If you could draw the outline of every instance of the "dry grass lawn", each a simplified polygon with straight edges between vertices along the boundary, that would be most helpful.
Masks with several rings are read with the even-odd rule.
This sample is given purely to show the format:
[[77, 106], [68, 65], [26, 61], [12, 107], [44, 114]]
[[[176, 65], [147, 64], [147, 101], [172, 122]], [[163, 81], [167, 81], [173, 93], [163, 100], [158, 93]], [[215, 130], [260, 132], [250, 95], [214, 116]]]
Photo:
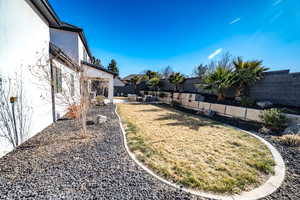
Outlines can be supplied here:
[[113, 97], [114, 99], [127, 100], [128, 100], [128, 97]]
[[174, 182], [177, 182], [190, 188], [217, 193], [238, 193], [242, 191], [250, 190], [262, 183], [273, 173], [274, 162], [271, 154], [267, 147], [257, 139], [245, 133], [204, 118], [178, 111], [171, 108], [155, 105], [131, 104], [118, 104], [118, 111], [126, 127], [129, 148], [134, 152], [137, 158], [157, 173]]

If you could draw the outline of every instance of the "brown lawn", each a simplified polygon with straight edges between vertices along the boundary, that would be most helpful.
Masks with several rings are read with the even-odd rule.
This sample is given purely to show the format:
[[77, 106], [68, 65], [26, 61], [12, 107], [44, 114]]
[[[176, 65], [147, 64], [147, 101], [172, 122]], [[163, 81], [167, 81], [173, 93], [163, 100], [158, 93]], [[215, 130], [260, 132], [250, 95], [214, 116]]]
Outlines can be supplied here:
[[138, 159], [154, 171], [169, 180], [186, 186], [190, 188], [217, 193], [236, 193], [253, 189], [264, 182], [273, 171], [274, 162], [271, 154], [267, 147], [257, 139], [244, 132], [236, 130], [211, 120], [194, 115], [185, 113], [171, 108], [155, 105], [129, 104], [118, 104], [118, 110], [126, 129], [128, 142], [128, 146]]

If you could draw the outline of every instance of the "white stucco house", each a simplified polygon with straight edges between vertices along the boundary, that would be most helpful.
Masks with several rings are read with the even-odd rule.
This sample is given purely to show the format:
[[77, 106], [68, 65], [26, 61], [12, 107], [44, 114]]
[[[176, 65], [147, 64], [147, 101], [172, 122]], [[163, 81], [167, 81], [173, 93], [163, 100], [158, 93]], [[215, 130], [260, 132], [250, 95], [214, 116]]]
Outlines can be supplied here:
[[[79, 73], [84, 72], [87, 76], [90, 93], [96, 95], [102, 95], [104, 91], [108, 99], [112, 102], [113, 96], [113, 81], [115, 74], [101, 67], [90, 63], [92, 55], [87, 42], [83, 29], [61, 21], [47, 0], [0, 0], [0, 88], [9, 82], [4, 80], [13, 80], [17, 76], [22, 78], [24, 94], [32, 110], [31, 121], [28, 138], [33, 136], [55, 121], [67, 112], [67, 105], [63, 101], [64, 91], [69, 92], [74, 101], [79, 100], [78, 94], [80, 93]], [[13, 149], [8, 141], [0, 137], [0, 157]], [[49, 81], [42, 73], [49, 75]]]

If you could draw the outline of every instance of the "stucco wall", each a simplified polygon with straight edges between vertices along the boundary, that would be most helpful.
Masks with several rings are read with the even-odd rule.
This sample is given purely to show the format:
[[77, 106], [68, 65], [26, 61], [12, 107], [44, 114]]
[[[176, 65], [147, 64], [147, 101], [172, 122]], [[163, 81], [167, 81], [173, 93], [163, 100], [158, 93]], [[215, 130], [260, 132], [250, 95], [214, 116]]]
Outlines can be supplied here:
[[[13, 78], [16, 72], [22, 75], [24, 82], [24, 91], [27, 98], [33, 108], [33, 113], [31, 127], [29, 137], [33, 136], [51, 123], [52, 119], [51, 104], [41, 98], [41, 95], [49, 94], [50, 90], [50, 85], [48, 90], [40, 89], [37, 78], [29, 72], [29, 65], [36, 65], [38, 58], [42, 58], [43, 61], [47, 60], [48, 54], [48, 46], [50, 38], [49, 29], [47, 24], [33, 9], [25, 0], [0, 0], [0, 11], [1, 15], [0, 20], [0, 70], [4, 78]], [[0, 138], [0, 156], [12, 149], [12, 147], [2, 138]], [[43, 63], [47, 66], [46, 62]]]
[[[73, 104], [79, 104], [80, 100], [80, 74], [76, 72], [68, 67], [63, 63], [56, 60], [53, 60], [53, 66], [57, 67], [57, 68], [61, 69], [62, 75], [62, 92], [60, 93], [56, 93], [55, 96], [55, 112], [57, 116], [56, 117], [57, 119], [64, 116], [68, 111], [68, 108]], [[74, 95], [73, 97], [71, 93], [72, 91], [71, 85], [72, 80], [71, 79], [71, 75], [73, 75], [74, 79]]]
[[51, 28], [50, 31], [50, 41], [60, 48], [71, 58], [79, 64], [80, 60], [79, 52], [78, 47], [79, 49], [78, 38], [78, 33], [76, 33], [68, 31], [60, 30]]
[[[88, 52], [87, 51], [85, 47], [82, 42], [81, 38], [80, 37], [78, 33], [77, 35], [78, 47], [79, 61], [84, 61], [84, 56], [83, 49], [85, 49], [86, 53]], [[88, 60], [85, 62], [90, 62], [90, 58], [87, 54], [87, 58]]]

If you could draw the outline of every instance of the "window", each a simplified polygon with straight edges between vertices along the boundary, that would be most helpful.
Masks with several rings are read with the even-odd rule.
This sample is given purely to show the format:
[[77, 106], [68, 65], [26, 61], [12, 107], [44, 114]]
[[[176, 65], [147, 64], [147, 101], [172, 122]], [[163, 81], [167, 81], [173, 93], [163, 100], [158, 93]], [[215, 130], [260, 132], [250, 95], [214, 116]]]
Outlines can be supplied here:
[[71, 94], [72, 98], [75, 94], [75, 81], [74, 76], [72, 73], [70, 76], [70, 85], [71, 89], [70, 87], [71, 91], [70, 90]]
[[83, 50], [83, 60], [86, 62], [88, 62], [88, 56], [86, 51], [84, 47]]
[[2, 89], [3, 85], [3, 80], [1, 72], [0, 73], [0, 91]]
[[54, 67], [55, 71], [55, 92], [58, 93], [62, 93], [62, 72], [60, 68]]

